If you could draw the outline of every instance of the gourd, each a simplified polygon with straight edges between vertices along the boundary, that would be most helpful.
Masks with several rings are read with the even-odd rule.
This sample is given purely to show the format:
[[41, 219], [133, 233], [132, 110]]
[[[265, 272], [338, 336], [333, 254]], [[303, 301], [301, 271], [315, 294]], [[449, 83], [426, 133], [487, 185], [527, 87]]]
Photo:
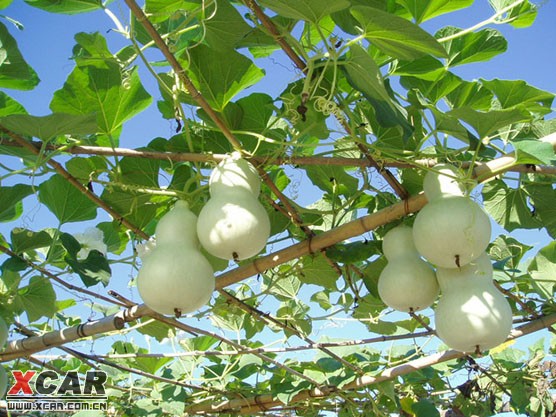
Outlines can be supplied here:
[[146, 305], [153, 310], [161, 314], [180, 316], [185, 313], [197, 310], [208, 302], [215, 288], [215, 279], [212, 267], [208, 261], [200, 251], [199, 242], [196, 236], [196, 217], [189, 209], [187, 203], [180, 201], [170, 211], [161, 218], [156, 228], [156, 245], [144, 260], [137, 277], [137, 287], [140, 295]]
[[211, 174], [209, 181], [209, 189], [211, 197], [199, 214], [197, 225], [197, 234], [202, 245], [208, 253], [219, 258], [230, 260], [240, 260], [252, 257], [260, 252], [266, 245], [270, 232], [270, 221], [264, 208], [258, 200], [258, 196], [260, 192], [260, 179], [254, 167], [247, 161], [241, 158], [239, 153], [235, 153], [221, 161]]
[[9, 330], [7, 325], [3, 318], [1, 316], [0, 319], [0, 349], [3, 348], [7, 341], [8, 337]]
[[427, 263], [420, 258], [413, 242], [412, 227], [401, 225], [387, 232], [383, 239], [383, 252], [388, 261], [388, 263], [379, 276], [378, 285], [379, 296], [386, 305], [397, 310], [406, 312], [422, 310], [430, 306], [435, 300], [439, 292], [439, 288], [434, 271]]
[[0, 398], [3, 398], [7, 390], [8, 379], [7, 374], [3, 366], [0, 365]]
[[489, 217], [480, 206], [465, 194], [457, 179], [458, 173], [455, 169], [447, 165], [437, 165], [434, 171], [426, 173], [424, 181], [424, 191], [429, 203], [417, 214], [413, 227], [413, 235], [416, 248], [423, 257], [436, 266], [444, 268], [457, 268], [465, 265], [474, 260], [484, 252], [490, 240], [491, 228]]
[[435, 308], [435, 326], [438, 337], [450, 348], [464, 352], [486, 351], [505, 341], [512, 328], [512, 313], [510, 305], [502, 293], [493, 285], [493, 269], [488, 255], [483, 252], [477, 259], [461, 268], [438, 268], [436, 272], [441, 291], [441, 296]]
[[261, 181], [256, 169], [253, 165], [241, 157], [240, 152], [234, 152], [222, 160], [212, 171], [209, 180], [210, 194], [219, 194], [230, 190], [234, 191], [240, 188], [247, 190], [253, 195], [258, 196], [261, 188]]

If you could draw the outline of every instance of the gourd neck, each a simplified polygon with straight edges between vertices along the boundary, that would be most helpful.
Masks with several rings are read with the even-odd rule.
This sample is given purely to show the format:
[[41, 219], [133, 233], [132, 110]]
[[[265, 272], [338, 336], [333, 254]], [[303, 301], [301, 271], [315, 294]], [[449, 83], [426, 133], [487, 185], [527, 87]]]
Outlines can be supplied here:
[[447, 274], [441, 274], [437, 273], [437, 280], [442, 293], [451, 292], [463, 293], [461, 292], [484, 290], [493, 287], [492, 277], [487, 275], [471, 274], [459, 274], [455, 273]]
[[445, 164], [439, 164], [434, 167], [435, 171], [427, 173], [424, 180], [423, 186], [425, 194], [429, 202], [434, 200], [456, 196], [465, 196], [465, 188], [461, 181], [462, 176], [460, 171], [451, 165]]

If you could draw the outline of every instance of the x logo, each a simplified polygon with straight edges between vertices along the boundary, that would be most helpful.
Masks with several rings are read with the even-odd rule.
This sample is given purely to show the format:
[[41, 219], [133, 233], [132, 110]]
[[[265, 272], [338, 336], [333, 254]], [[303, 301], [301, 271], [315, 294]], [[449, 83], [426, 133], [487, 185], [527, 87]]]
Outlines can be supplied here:
[[29, 382], [35, 374], [35, 371], [28, 371], [24, 374], [20, 371], [12, 371], [12, 374], [16, 382], [10, 389], [6, 395], [16, 395], [20, 393], [31, 395], [34, 393], [29, 385]]

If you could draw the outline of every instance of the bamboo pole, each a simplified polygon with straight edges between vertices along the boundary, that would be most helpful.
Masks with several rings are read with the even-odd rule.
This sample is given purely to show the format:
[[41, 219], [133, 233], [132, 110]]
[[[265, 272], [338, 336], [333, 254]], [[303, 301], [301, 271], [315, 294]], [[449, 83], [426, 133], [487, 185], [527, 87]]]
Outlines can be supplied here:
[[[496, 176], [506, 171], [516, 165], [517, 161], [515, 152], [513, 152], [508, 154], [484, 163], [477, 164], [474, 170], [475, 177], [479, 182], [483, 182]], [[556, 151], [556, 132], [554, 132], [538, 140], [545, 143], [551, 144], [554, 150]]]
[[[393, 379], [436, 364], [467, 356], [467, 353], [452, 350], [448, 350], [409, 361], [403, 364], [385, 369], [377, 375], [366, 374], [341, 387], [335, 386], [329, 386], [324, 389], [311, 389], [301, 391], [291, 399], [290, 404], [307, 400], [326, 397], [339, 391], [356, 390]], [[251, 397], [231, 400], [218, 403], [202, 403], [185, 408], [188, 415], [195, 415], [199, 414], [232, 412], [236, 415], [250, 414], [284, 405], [283, 403], [271, 394], [266, 394]], [[556, 314], [552, 314], [542, 318], [536, 319], [513, 330], [507, 340], [513, 340], [551, 326], [556, 323]]]
[[0, 353], [0, 362], [5, 362], [40, 351], [63, 345], [76, 340], [87, 337], [123, 329], [127, 322], [134, 321], [143, 316], [149, 309], [143, 305], [139, 305], [134, 307], [125, 309], [99, 320], [91, 321], [57, 331], [48, 332], [40, 336], [36, 336], [10, 341], [4, 351]]

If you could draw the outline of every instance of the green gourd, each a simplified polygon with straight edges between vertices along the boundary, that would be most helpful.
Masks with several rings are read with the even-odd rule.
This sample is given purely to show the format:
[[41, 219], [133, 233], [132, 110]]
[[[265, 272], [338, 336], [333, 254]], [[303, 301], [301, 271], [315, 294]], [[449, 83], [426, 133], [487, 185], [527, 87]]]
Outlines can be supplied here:
[[418, 311], [429, 307], [435, 300], [439, 292], [439, 288], [434, 271], [426, 262], [421, 259], [414, 245], [412, 228], [402, 225], [388, 231], [383, 240], [383, 252], [388, 261], [388, 263], [379, 276], [378, 287], [379, 296], [384, 303], [390, 307], [403, 312]]
[[189, 246], [199, 246], [199, 241], [196, 235], [196, 230], [197, 216], [189, 210], [189, 206], [187, 202], [183, 201], [177, 201], [172, 209], [165, 214], [159, 221], [156, 227], [155, 233], [157, 245], [166, 244], [173, 244], [186, 242]]
[[221, 161], [212, 171], [209, 180], [209, 188], [211, 195], [216, 195], [229, 190], [235, 191], [240, 188], [247, 190], [255, 196], [259, 196], [261, 185], [260, 177], [255, 167], [249, 162], [241, 157], [240, 152], [233, 152]]
[[179, 316], [196, 310], [208, 303], [215, 287], [215, 280], [213, 268], [200, 250], [199, 242], [196, 236], [196, 217], [188, 208], [185, 202], [177, 202], [173, 209], [162, 217], [156, 229], [156, 245], [144, 260], [137, 277], [137, 287], [140, 295], [146, 305], [159, 314]]
[[413, 227], [414, 243], [419, 253], [430, 262], [438, 267], [447, 268], [458, 268], [474, 260], [484, 252], [490, 240], [491, 230], [491, 225], [489, 217], [480, 206], [464, 193], [463, 189], [454, 177], [458, 175], [457, 171], [448, 166], [442, 165], [427, 173], [424, 180], [424, 189], [428, 202], [417, 215]]
[[437, 277], [441, 291], [441, 296], [435, 308], [435, 326], [438, 337], [448, 346], [453, 349], [466, 352], [486, 351], [504, 342], [511, 331], [512, 325], [512, 313], [510, 305], [504, 296], [495, 286], [493, 280], [493, 269], [488, 255], [483, 252], [478, 258], [461, 268], [437, 268]]
[[270, 223], [268, 215], [258, 199], [260, 188], [260, 178], [250, 163], [233, 155], [219, 163], [211, 175], [209, 184], [211, 197], [199, 214], [197, 225], [197, 234], [202, 245], [208, 253], [219, 258], [230, 260], [240, 260], [249, 258], [256, 255], [266, 246], [270, 233]]

